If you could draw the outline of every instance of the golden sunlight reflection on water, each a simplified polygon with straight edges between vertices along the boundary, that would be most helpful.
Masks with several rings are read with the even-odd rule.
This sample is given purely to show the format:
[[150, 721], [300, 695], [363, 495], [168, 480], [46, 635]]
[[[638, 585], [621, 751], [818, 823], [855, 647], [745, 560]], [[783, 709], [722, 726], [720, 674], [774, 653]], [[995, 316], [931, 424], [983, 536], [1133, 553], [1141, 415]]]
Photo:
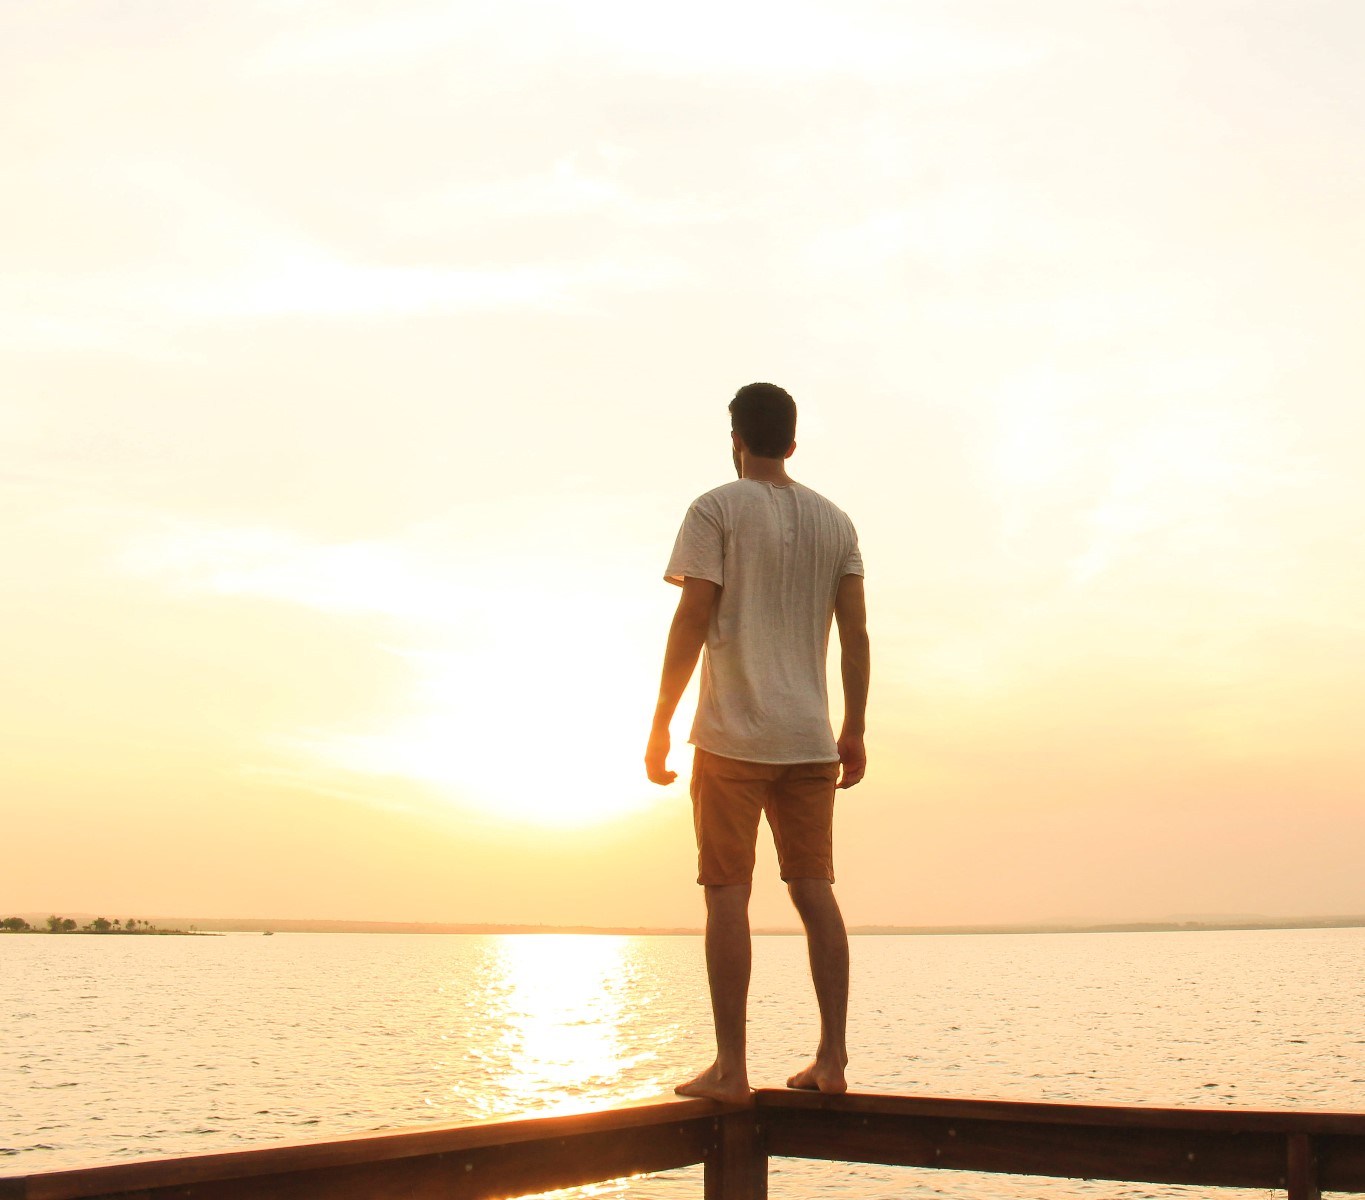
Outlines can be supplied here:
[[[657, 1054], [629, 1036], [639, 1013], [639, 969], [631, 939], [593, 935], [522, 935], [489, 937], [476, 984], [463, 990], [462, 1004], [498, 1033], [473, 1054], [497, 1072], [498, 1089], [480, 1089], [463, 1098], [486, 1117], [527, 1112], [545, 1114], [608, 1107], [663, 1092], [663, 1079], [640, 1075], [639, 1068]], [[450, 1090], [466, 1094], [466, 1081], [457, 1077]]]

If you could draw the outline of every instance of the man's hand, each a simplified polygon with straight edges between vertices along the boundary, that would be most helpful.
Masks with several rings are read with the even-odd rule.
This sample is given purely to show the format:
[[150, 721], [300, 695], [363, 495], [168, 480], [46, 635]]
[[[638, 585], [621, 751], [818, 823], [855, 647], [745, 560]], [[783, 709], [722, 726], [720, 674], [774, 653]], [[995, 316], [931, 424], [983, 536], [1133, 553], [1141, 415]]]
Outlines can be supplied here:
[[650, 735], [645, 756], [645, 764], [648, 777], [651, 782], [661, 785], [671, 784], [677, 777], [677, 772], [666, 769], [666, 761], [670, 748], [670, 738], [669, 731], [666, 727], [661, 730], [653, 729]]
[[836, 786], [840, 789], [846, 789], [854, 786], [861, 781], [865, 773], [867, 759], [863, 736], [845, 734], [838, 739], [837, 746], [841, 768], [841, 776]]

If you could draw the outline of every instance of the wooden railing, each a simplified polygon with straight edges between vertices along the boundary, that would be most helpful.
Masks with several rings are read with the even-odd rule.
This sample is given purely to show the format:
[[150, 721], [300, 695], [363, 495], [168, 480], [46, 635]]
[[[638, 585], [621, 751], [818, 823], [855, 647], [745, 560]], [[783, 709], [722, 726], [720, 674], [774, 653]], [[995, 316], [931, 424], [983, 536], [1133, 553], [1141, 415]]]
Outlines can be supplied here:
[[337, 1200], [493, 1200], [705, 1163], [704, 1200], [764, 1200], [769, 1156], [1028, 1175], [1283, 1190], [1291, 1200], [1317, 1200], [1322, 1191], [1365, 1192], [1365, 1114], [1097, 1106], [860, 1094], [832, 1097], [795, 1091], [763, 1090], [744, 1106], [681, 1098], [593, 1113], [352, 1136], [342, 1139], [0, 1178], [0, 1200], [302, 1200], [315, 1197]]

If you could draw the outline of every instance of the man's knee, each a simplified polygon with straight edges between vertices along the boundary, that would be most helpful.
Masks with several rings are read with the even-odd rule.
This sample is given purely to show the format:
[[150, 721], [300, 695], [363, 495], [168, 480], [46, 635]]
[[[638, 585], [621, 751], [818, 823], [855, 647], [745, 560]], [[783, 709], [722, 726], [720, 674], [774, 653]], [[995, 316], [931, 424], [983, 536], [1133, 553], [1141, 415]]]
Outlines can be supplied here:
[[743, 884], [709, 885], [704, 886], [705, 899], [708, 912], [719, 911], [731, 911], [747, 909], [752, 887], [748, 882]]
[[828, 907], [833, 901], [833, 886], [828, 880], [819, 878], [799, 878], [788, 881], [789, 894], [799, 913], [815, 912]]

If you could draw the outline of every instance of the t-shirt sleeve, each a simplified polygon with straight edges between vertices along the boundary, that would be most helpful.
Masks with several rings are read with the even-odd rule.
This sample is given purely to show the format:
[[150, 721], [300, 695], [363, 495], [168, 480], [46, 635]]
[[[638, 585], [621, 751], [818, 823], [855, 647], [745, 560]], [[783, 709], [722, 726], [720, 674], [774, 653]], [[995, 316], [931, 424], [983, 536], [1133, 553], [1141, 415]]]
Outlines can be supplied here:
[[702, 499], [693, 503], [686, 514], [676, 540], [664, 577], [666, 581], [681, 586], [685, 577], [705, 579], [724, 587], [724, 539], [719, 513]]
[[850, 531], [852, 535], [852, 544], [839, 576], [848, 575], [864, 576], [863, 562], [855, 531], [850, 527]]

